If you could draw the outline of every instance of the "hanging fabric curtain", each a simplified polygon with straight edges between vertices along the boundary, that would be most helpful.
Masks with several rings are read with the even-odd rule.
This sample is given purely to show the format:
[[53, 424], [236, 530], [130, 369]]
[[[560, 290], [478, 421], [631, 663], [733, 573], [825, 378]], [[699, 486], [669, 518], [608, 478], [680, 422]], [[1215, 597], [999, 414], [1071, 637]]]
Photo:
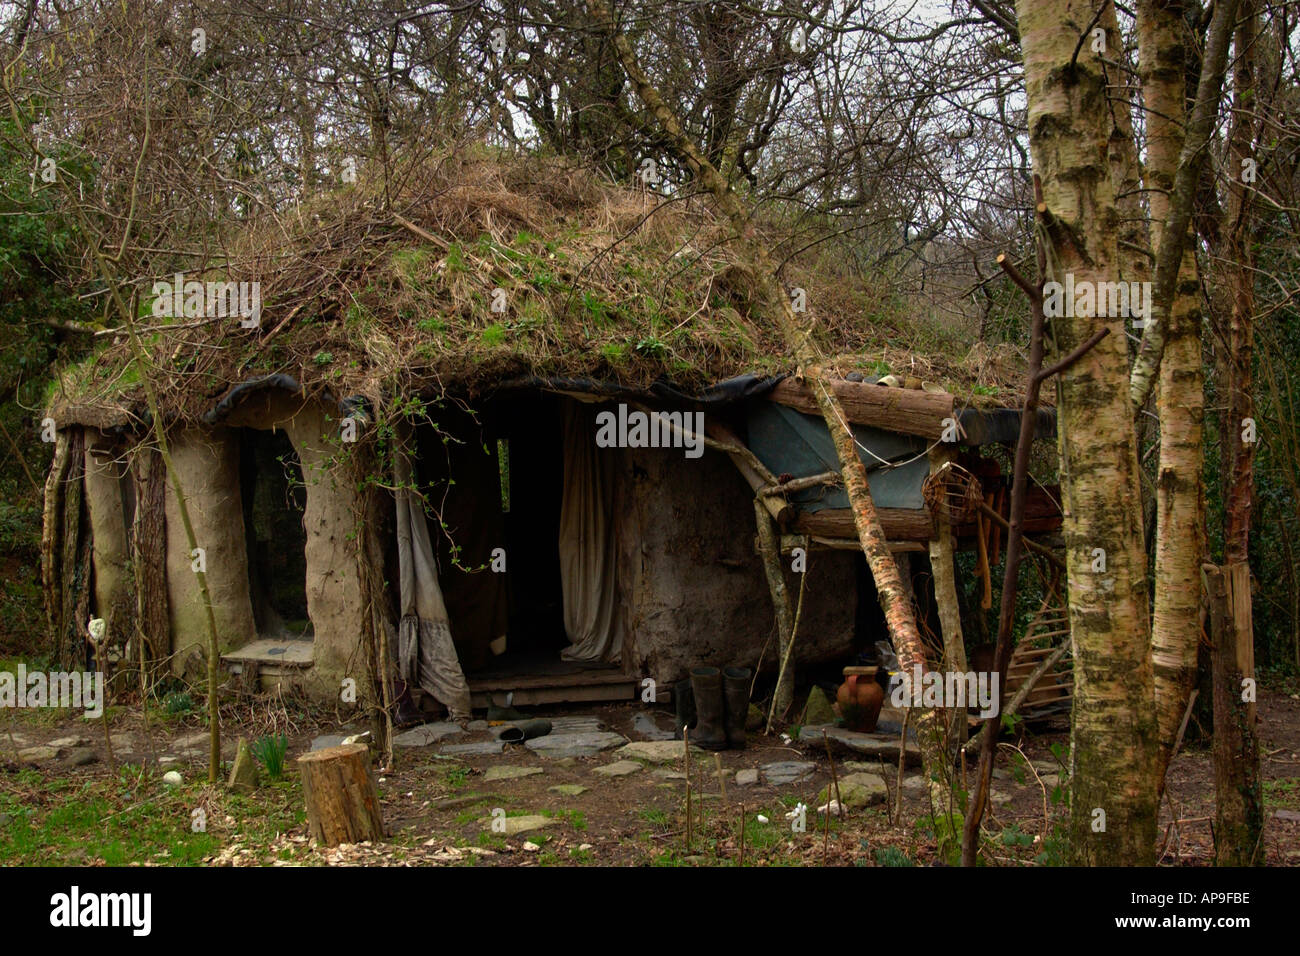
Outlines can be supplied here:
[[563, 429], [564, 479], [560, 521], [559, 546], [564, 623], [570, 646], [560, 653], [565, 660], [596, 662], [618, 662], [621, 653], [622, 635], [616, 604], [615, 547], [610, 505], [613, 488], [615, 453], [596, 448], [594, 418], [591, 408], [570, 399], [563, 404]]
[[423, 504], [419, 496], [412, 493], [413, 479], [411, 463], [405, 450], [409, 445], [409, 427], [401, 437], [395, 460], [397, 532], [400, 573], [401, 618], [398, 630], [397, 664], [400, 676], [410, 685], [418, 686], [446, 706], [453, 721], [471, 717], [470, 692], [455, 650], [448, 616], [440, 587]]

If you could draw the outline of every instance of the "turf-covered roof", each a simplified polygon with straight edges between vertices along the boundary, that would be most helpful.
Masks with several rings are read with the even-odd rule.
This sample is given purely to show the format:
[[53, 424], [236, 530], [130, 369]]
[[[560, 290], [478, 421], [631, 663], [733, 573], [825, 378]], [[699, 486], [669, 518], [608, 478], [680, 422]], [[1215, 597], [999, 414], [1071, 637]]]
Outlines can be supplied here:
[[[262, 309], [259, 327], [243, 328], [238, 317], [155, 316], [153, 286], [142, 285], [137, 325], [149, 356], [145, 371], [158, 386], [165, 418], [196, 421], [239, 383], [262, 375], [288, 374], [310, 394], [363, 395], [378, 403], [393, 395], [452, 390], [474, 395], [518, 375], [585, 376], [639, 388], [664, 379], [689, 392], [742, 373], [776, 374], [793, 370], [775, 326], [749, 308], [750, 279], [733, 257], [729, 230], [702, 198], [670, 198], [610, 184], [590, 171], [554, 160], [501, 160], [481, 154], [445, 155], [391, 179], [387, 191], [364, 181], [325, 196], [275, 224], [240, 237], [240, 250], [221, 273], [185, 274], [183, 279], [258, 282]], [[897, 301], [839, 266], [833, 244], [809, 244], [805, 234], [781, 275], [788, 288], [803, 288], [818, 347], [840, 371], [895, 375], [939, 383], [971, 403], [1015, 405], [1021, 362], [1012, 349], [966, 348], [900, 316]], [[144, 405], [137, 362], [124, 335], [113, 337], [75, 368], [65, 370], [50, 404], [57, 421], [107, 426], [136, 419]]]

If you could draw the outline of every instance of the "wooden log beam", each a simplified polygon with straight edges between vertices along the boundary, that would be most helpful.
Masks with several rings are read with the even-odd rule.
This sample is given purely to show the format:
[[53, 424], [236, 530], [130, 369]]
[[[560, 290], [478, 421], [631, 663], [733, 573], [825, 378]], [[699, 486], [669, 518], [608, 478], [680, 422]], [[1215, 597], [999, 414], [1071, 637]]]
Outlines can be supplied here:
[[[954, 418], [954, 397], [946, 392], [934, 392], [839, 380], [832, 383], [832, 391], [840, 403], [849, 422], [887, 429], [891, 431], [938, 439], [944, 435], [944, 419]], [[794, 378], [786, 378], [767, 395], [770, 400], [808, 414], [819, 415], [820, 409], [807, 387]]]
[[[788, 553], [795, 547], [810, 549], [822, 548], [832, 550], [861, 551], [861, 545], [857, 539], [799, 535], [781, 535], [780, 546], [782, 553]], [[892, 553], [926, 551], [926, 545], [920, 542], [904, 541], [891, 541], [886, 544]]]
[[[930, 541], [935, 533], [934, 523], [928, 509], [906, 509], [878, 508], [877, 512], [885, 537], [891, 541]], [[789, 530], [796, 533], [828, 538], [848, 538], [856, 535], [853, 515], [850, 509], [825, 509], [820, 511], [797, 514], [789, 524]]]

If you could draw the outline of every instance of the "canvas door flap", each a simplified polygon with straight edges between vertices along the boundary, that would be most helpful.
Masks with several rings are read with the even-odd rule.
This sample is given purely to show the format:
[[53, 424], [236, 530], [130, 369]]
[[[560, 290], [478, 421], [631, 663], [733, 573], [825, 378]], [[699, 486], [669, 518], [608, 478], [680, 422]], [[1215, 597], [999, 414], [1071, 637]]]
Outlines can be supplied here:
[[409, 683], [417, 685], [445, 705], [454, 720], [470, 716], [470, 692], [455, 650], [446, 609], [440, 587], [423, 504], [417, 495], [412, 494], [413, 480], [411, 464], [404, 450], [399, 450], [395, 456], [397, 531], [400, 578], [401, 621], [398, 631], [397, 660], [400, 676]]
[[570, 645], [560, 656], [568, 660], [617, 662], [621, 654], [622, 636], [616, 608], [615, 543], [609, 505], [613, 489], [614, 455], [594, 446], [594, 421], [590, 409], [568, 400], [564, 404], [563, 450], [564, 458], [564, 481], [560, 521], [559, 546], [564, 622]]

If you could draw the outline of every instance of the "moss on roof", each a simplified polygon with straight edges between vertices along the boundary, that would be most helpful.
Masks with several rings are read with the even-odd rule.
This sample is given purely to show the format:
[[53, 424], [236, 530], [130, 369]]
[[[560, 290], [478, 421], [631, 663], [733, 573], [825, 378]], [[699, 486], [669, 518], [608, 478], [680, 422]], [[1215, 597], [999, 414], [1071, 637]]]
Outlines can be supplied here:
[[[221, 274], [187, 275], [186, 279], [260, 282], [261, 327], [242, 329], [237, 318], [162, 318], [153, 316], [151, 286], [142, 286], [138, 324], [166, 418], [195, 420], [241, 381], [275, 372], [291, 375], [310, 393], [363, 394], [378, 402], [388, 395], [453, 390], [473, 395], [520, 374], [592, 377], [640, 388], [662, 378], [690, 391], [738, 374], [789, 372], [793, 368], [776, 328], [749, 308], [749, 274], [732, 256], [729, 230], [702, 198], [672, 198], [621, 187], [559, 161], [448, 154], [391, 177], [387, 201], [379, 184], [365, 181], [322, 197], [276, 224], [248, 232]], [[841, 372], [894, 373], [940, 383], [969, 401], [1011, 405], [1022, 363], [1012, 350], [971, 349], [905, 317], [891, 295], [841, 268], [829, 243], [788, 259], [782, 277], [788, 288], [805, 288], [815, 343]], [[62, 420], [93, 424], [122, 423], [144, 405], [136, 362], [122, 334], [64, 373], [50, 403]]]

